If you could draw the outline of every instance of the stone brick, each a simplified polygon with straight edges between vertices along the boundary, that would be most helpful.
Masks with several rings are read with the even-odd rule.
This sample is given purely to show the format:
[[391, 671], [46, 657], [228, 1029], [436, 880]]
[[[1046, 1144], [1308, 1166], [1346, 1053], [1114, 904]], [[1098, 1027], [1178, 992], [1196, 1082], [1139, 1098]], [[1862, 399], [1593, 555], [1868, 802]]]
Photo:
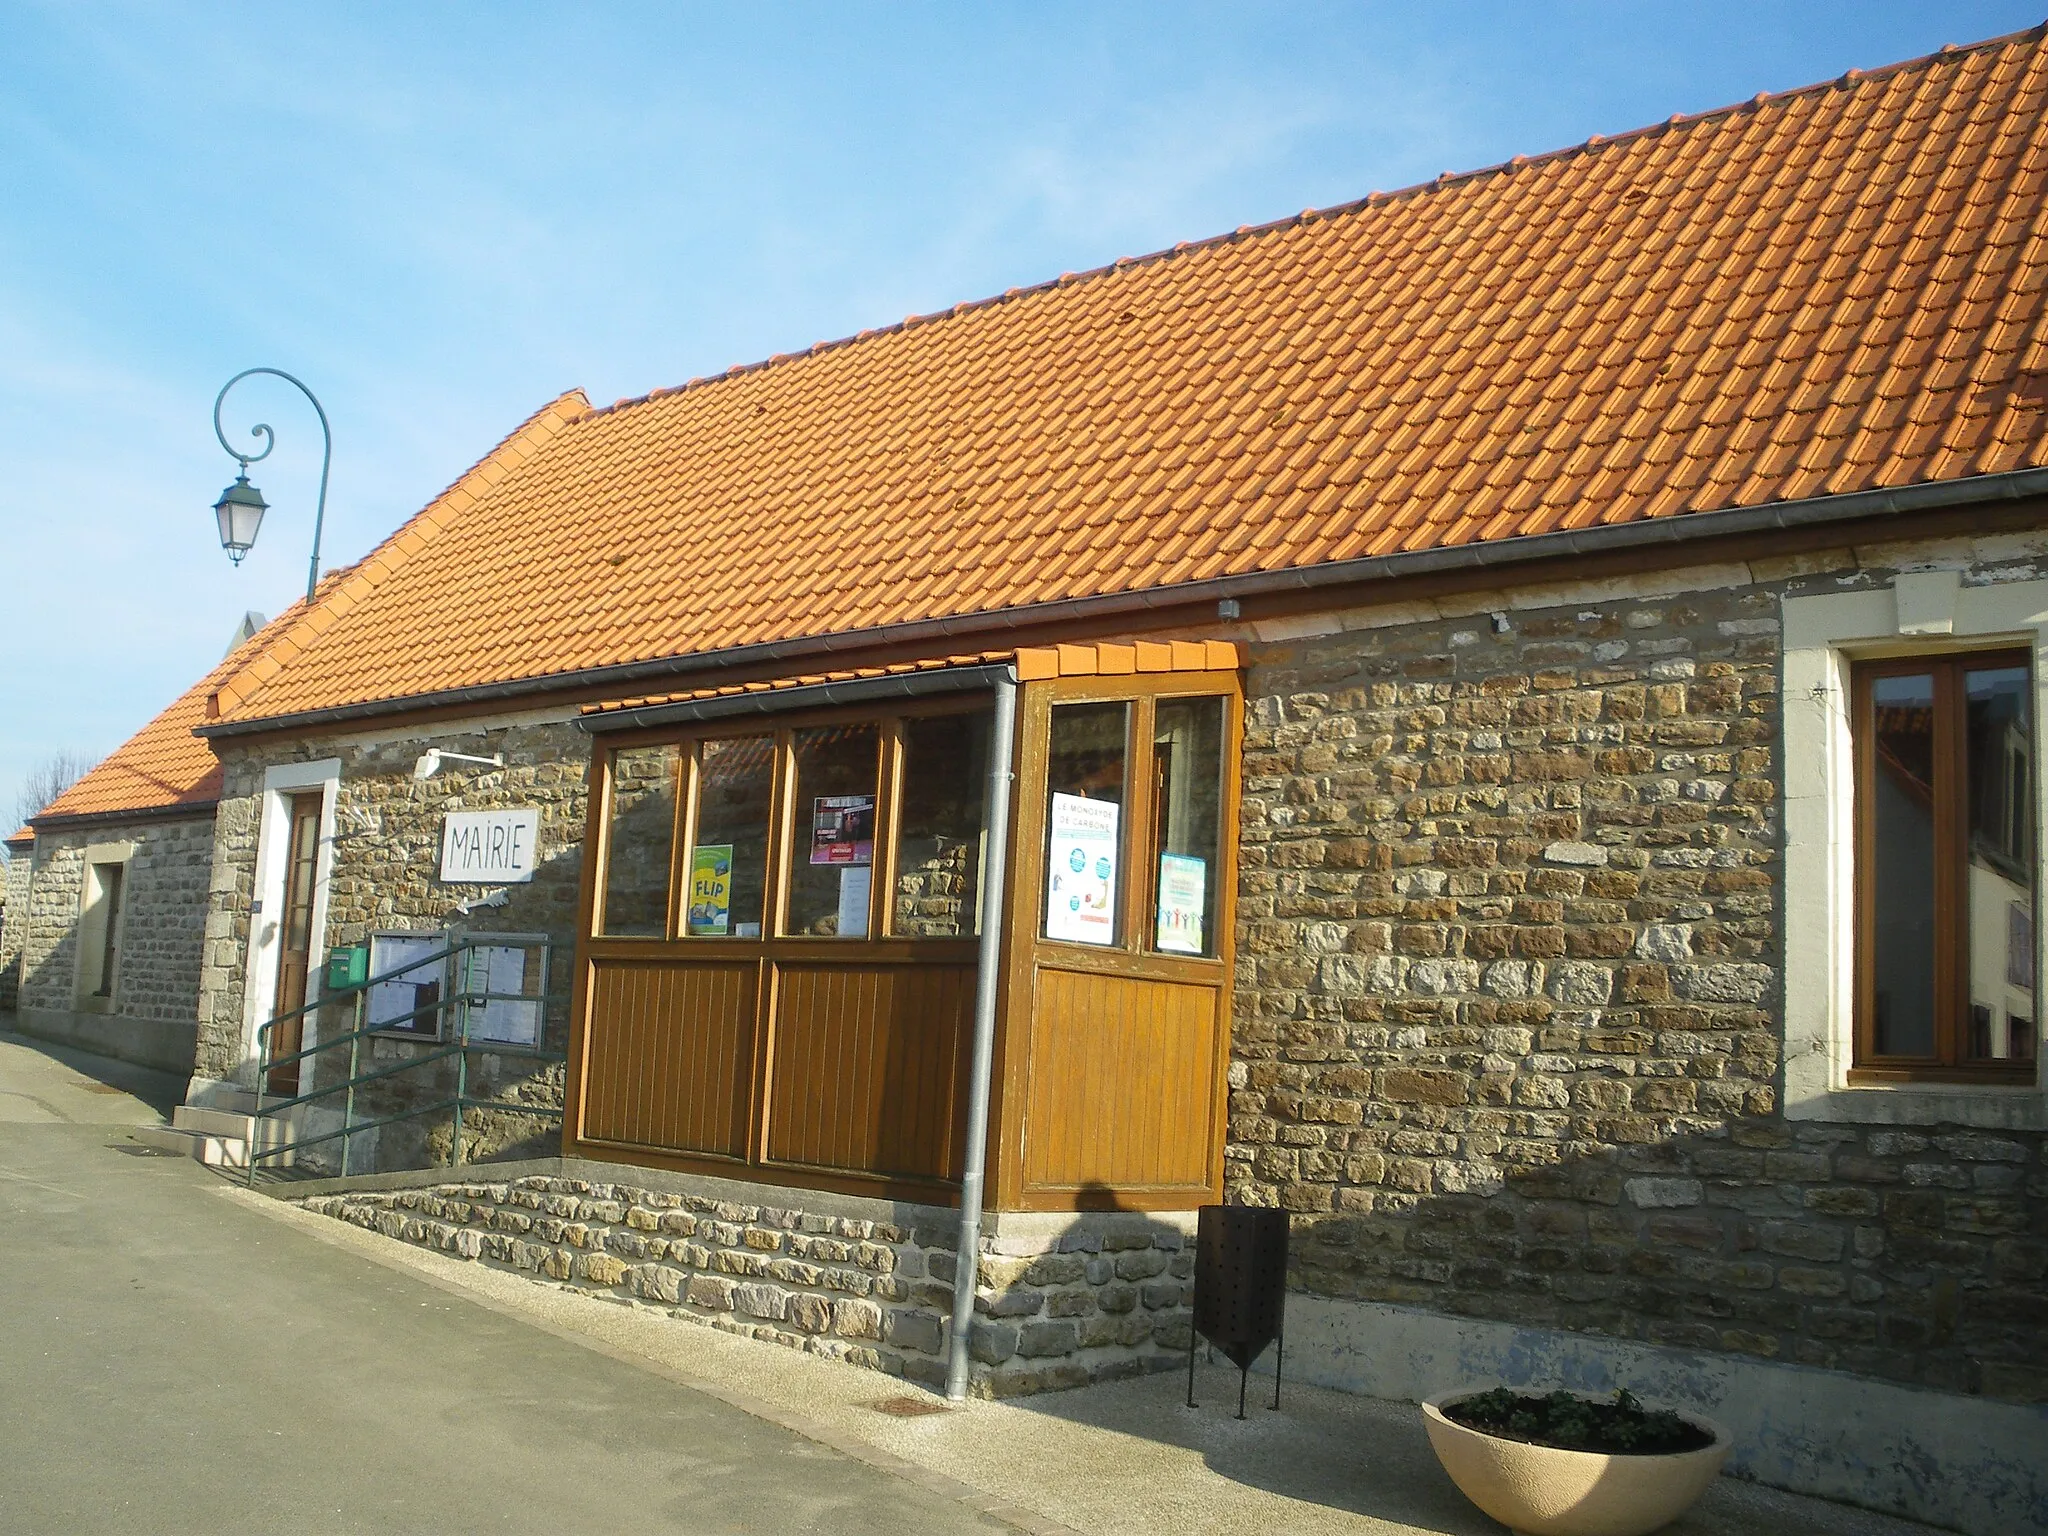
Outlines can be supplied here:
[[824, 1297], [806, 1293], [793, 1293], [788, 1296], [782, 1317], [801, 1332], [821, 1335], [831, 1327], [833, 1318], [833, 1303]]
[[719, 1311], [729, 1311], [733, 1309], [736, 1284], [731, 1280], [719, 1275], [698, 1274], [690, 1276], [685, 1289], [685, 1299], [691, 1304]]
[[1040, 1358], [1061, 1356], [1071, 1353], [1080, 1346], [1077, 1326], [1070, 1320], [1041, 1320], [1025, 1324], [1017, 1336], [1016, 1353], [1023, 1358]]
[[736, 1286], [733, 1295], [733, 1309], [742, 1315], [769, 1321], [781, 1321], [785, 1315], [790, 1295], [780, 1287], [764, 1283], [744, 1283]]
[[943, 1352], [945, 1345], [945, 1329], [939, 1318], [929, 1314], [898, 1308], [886, 1310], [883, 1328], [883, 1340], [892, 1346], [935, 1355]]
[[593, 1252], [580, 1255], [576, 1262], [575, 1271], [577, 1277], [595, 1285], [610, 1287], [618, 1284], [628, 1273], [628, 1265], [609, 1253]]

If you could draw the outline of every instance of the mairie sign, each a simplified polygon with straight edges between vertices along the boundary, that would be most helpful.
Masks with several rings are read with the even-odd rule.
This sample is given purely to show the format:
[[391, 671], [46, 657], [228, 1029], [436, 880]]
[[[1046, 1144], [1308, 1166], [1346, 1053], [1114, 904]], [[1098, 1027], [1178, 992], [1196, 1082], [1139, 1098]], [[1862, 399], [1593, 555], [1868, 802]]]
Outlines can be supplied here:
[[540, 812], [537, 808], [447, 813], [444, 821], [439, 878], [443, 881], [505, 884], [530, 881], [534, 873]]

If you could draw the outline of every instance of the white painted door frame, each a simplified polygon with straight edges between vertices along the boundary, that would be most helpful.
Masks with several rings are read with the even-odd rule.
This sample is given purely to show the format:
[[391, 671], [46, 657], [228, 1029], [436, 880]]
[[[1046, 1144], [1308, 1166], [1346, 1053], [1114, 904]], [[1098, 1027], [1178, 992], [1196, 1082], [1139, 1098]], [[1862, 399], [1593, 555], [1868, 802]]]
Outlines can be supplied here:
[[[318, 995], [324, 973], [329, 884], [332, 867], [341, 760], [323, 760], [274, 766], [266, 770], [261, 800], [252, 918], [244, 975], [243, 1065], [253, 1068], [257, 1057], [257, 1029], [272, 1016], [276, 992], [276, 976], [291, 827], [290, 797], [317, 789], [322, 795], [317, 851], [308, 976], [309, 999]], [[306, 1015], [304, 1046], [317, 1044], [317, 1014]]]

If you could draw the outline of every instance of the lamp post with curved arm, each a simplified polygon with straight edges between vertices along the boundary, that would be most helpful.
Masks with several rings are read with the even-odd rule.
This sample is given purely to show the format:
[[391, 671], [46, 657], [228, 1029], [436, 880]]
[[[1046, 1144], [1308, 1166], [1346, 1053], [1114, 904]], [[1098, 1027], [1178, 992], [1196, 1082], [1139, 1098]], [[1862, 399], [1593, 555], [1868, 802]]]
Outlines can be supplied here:
[[261, 437], [265, 444], [257, 454], [243, 454], [230, 445], [221, 425], [221, 408], [227, 392], [242, 379], [258, 374], [277, 377], [296, 387], [313, 406], [323, 429], [323, 456], [307, 590], [308, 602], [313, 598], [319, 576], [321, 539], [332, 449], [331, 429], [321, 404], [304, 383], [288, 373], [269, 367], [256, 367], [237, 374], [224, 385], [216, 399], [213, 414], [216, 435], [225, 451], [238, 461], [241, 473], [214, 504], [222, 545], [238, 565], [255, 540], [267, 504], [247, 477], [248, 466], [268, 456], [276, 444], [270, 425], [259, 422], [250, 429], [252, 437]]

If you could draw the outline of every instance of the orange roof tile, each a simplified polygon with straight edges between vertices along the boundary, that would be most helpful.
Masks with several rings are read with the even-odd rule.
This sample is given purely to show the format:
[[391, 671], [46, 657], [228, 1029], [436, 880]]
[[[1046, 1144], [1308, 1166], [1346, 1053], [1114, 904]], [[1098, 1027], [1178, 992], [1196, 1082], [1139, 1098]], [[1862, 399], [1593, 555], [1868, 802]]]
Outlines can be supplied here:
[[2048, 464], [2048, 245], [2040, 238], [2048, 170], [2048, 44], [2041, 29], [1436, 182], [1049, 282], [591, 411], [557, 400], [451, 516], [446, 497], [387, 542], [321, 612], [219, 690], [221, 721], [233, 724], [870, 629], [1351, 559]]
[[804, 674], [791, 677], [716, 685], [582, 705], [581, 714], [591, 717], [727, 697], [785, 692], [828, 683], [855, 681], [1014, 662], [1020, 680], [1035, 681], [1061, 677], [1197, 671], [1234, 671], [1243, 664], [1238, 646], [1228, 641], [1142, 640], [1132, 643], [1096, 643], [1020, 648], [1014, 651], [988, 651]]

